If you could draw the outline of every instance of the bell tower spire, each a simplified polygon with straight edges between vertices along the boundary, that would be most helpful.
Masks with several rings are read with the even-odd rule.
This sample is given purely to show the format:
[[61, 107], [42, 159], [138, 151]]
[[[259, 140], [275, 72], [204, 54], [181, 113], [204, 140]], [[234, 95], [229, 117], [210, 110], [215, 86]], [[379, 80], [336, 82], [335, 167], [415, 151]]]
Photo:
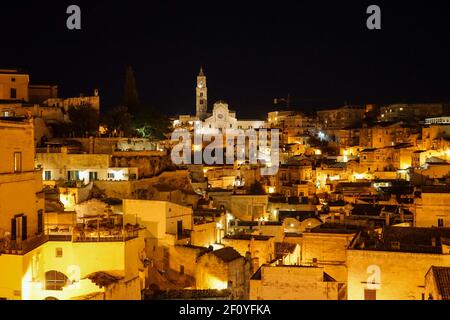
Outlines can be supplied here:
[[197, 77], [196, 96], [196, 115], [200, 120], [204, 120], [206, 118], [207, 114], [207, 94], [206, 77], [203, 70], [203, 68], [201, 65], [199, 73]]

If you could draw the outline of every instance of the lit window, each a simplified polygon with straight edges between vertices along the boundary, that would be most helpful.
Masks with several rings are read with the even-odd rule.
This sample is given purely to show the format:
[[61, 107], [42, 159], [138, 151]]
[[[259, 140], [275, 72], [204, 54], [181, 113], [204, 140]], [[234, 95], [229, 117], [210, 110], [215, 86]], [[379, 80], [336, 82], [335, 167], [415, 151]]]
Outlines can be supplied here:
[[48, 290], [63, 290], [63, 286], [64, 288], [68, 282], [68, 277], [64, 274], [60, 272], [53, 270], [45, 273], [46, 285], [45, 289]]
[[55, 251], [55, 255], [58, 259], [59, 258], [63, 257], [63, 249], [61, 248], [56, 248]]
[[44, 175], [45, 174], [44, 180], [48, 181], [51, 180], [51, 171], [45, 171]]
[[15, 152], [14, 155], [14, 172], [21, 172], [22, 170], [22, 157], [21, 159], [22, 153], [20, 152]]

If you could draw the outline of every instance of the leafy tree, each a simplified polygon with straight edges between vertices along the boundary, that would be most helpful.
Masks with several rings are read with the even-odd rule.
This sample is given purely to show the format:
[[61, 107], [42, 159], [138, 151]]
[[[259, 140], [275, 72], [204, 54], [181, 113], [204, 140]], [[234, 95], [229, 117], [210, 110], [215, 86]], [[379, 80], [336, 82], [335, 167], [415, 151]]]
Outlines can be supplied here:
[[69, 116], [71, 123], [72, 131], [75, 136], [95, 135], [98, 131], [99, 119], [99, 115], [96, 109], [90, 106], [78, 106], [76, 107], [70, 107], [68, 111]]
[[247, 192], [252, 195], [265, 195], [266, 193], [262, 185], [259, 181], [255, 181], [254, 183], [250, 185], [247, 189]]
[[126, 136], [129, 136], [132, 132], [132, 115], [128, 112], [128, 108], [124, 106], [117, 106], [112, 109], [105, 114], [102, 121], [107, 127], [110, 132], [116, 132], [116, 135], [120, 135], [121, 133]]
[[[134, 134], [140, 137], [158, 140], [159, 139], [165, 139], [165, 134], [169, 132], [170, 122], [168, 118], [147, 105], [140, 102], [134, 74], [132, 67], [127, 67], [124, 89], [124, 105], [128, 110], [128, 112], [133, 116], [132, 125]], [[124, 112], [119, 110], [119, 114]]]
[[141, 137], [146, 138], [158, 140], [161, 139], [165, 139], [165, 134], [169, 133], [170, 127], [170, 123], [169, 119], [165, 116], [157, 112], [152, 108], [148, 106], [140, 106], [139, 111], [134, 119], [134, 127], [137, 135]]

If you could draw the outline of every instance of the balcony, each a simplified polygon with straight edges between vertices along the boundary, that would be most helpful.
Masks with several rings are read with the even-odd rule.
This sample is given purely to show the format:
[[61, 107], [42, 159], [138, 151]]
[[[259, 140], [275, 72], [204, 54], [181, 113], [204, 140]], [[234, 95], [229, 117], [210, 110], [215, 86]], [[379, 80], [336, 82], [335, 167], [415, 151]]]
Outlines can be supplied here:
[[37, 248], [47, 242], [49, 239], [48, 235], [43, 234], [33, 238], [25, 240], [19, 241], [12, 241], [6, 238], [0, 239], [0, 253], [4, 254], [8, 254], [23, 255]]
[[[24, 255], [39, 247], [49, 241], [63, 242], [64, 241], [77, 243], [104, 242], [125, 242], [139, 237], [139, 228], [118, 228], [107, 230], [103, 229], [95, 230], [85, 230], [81, 231], [76, 229], [70, 228], [70, 232], [65, 232], [66, 228], [57, 227], [59, 228], [51, 227], [53, 228], [46, 228], [45, 234], [40, 235], [30, 239], [19, 241], [12, 241], [7, 238], [0, 239], [0, 254]], [[64, 230], [64, 232], [60, 232], [59, 230]]]

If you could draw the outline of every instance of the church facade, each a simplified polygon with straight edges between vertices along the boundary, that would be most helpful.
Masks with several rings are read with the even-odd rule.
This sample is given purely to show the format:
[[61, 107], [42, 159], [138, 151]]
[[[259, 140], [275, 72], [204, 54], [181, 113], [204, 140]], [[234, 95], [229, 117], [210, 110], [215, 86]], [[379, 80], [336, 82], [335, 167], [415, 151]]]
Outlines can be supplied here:
[[204, 134], [214, 134], [223, 132], [227, 129], [243, 130], [267, 128], [266, 122], [262, 120], [238, 120], [235, 111], [229, 110], [229, 104], [221, 100], [218, 101], [213, 104], [212, 112], [208, 112], [207, 81], [202, 67], [197, 77], [196, 94], [196, 116], [185, 115], [181, 115], [178, 119], [174, 121], [174, 127], [191, 127], [201, 131]]

